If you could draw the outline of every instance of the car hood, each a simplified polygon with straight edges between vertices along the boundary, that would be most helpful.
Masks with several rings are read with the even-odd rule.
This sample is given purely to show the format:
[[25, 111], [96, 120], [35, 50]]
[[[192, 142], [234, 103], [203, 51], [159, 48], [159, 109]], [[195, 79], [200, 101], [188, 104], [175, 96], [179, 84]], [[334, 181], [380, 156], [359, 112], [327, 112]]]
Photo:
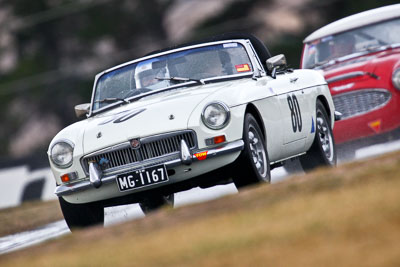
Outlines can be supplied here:
[[387, 72], [391, 72], [392, 67], [398, 65], [400, 61], [400, 49], [389, 50], [359, 57], [335, 64], [324, 69], [323, 70], [324, 75], [331, 89], [333, 94], [337, 91], [347, 90], [340, 86], [335, 89], [338, 85], [345, 83], [351, 83], [365, 81], [369, 79], [376, 80]]
[[190, 115], [202, 100], [214, 92], [226, 86], [222, 85], [209, 84], [204, 86], [174, 89], [145, 97], [132, 103], [121, 106], [87, 119], [84, 131], [83, 142], [83, 150], [85, 154], [93, 152], [100, 149], [125, 142], [134, 138], [139, 138], [162, 133], [176, 131], [186, 129]]
[[345, 73], [349, 73], [354, 71], [358, 71], [371, 72], [375, 69], [375, 64], [373, 64], [373, 60], [377, 57], [375, 56], [364, 56], [358, 58], [339, 63], [338, 63], [327, 68], [322, 71], [324, 71], [324, 75], [327, 80], [334, 78], [339, 75], [341, 75]]

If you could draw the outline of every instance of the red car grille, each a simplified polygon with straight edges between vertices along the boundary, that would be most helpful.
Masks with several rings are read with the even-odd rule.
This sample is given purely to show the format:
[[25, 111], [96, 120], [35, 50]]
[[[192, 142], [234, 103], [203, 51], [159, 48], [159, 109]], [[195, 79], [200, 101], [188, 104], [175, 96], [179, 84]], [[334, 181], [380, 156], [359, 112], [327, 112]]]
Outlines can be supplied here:
[[335, 105], [335, 109], [343, 114], [342, 118], [345, 119], [364, 114], [382, 107], [388, 103], [391, 98], [391, 94], [388, 90], [384, 89], [365, 89], [356, 91], [340, 94], [333, 96], [333, 100]]

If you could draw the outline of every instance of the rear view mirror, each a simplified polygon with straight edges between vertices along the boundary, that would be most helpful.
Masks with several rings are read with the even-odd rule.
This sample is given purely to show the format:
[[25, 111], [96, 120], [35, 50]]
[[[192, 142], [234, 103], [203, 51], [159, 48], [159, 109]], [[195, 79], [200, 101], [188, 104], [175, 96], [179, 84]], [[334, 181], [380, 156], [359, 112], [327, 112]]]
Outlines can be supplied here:
[[89, 114], [90, 107], [90, 103], [86, 103], [84, 104], [80, 104], [75, 106], [75, 113], [77, 118], [80, 119], [85, 118], [87, 114]]
[[286, 55], [281, 54], [279, 55], [277, 55], [268, 59], [267, 59], [266, 63], [267, 69], [270, 73], [271, 72], [275, 69], [283, 69], [287, 67], [287, 62], [285, 56]]
[[278, 55], [277, 55], [266, 60], [266, 65], [268, 73], [270, 74], [272, 78], [276, 79], [276, 75], [277, 71], [281, 69], [285, 69], [287, 66], [287, 64], [285, 56], [282, 54]]

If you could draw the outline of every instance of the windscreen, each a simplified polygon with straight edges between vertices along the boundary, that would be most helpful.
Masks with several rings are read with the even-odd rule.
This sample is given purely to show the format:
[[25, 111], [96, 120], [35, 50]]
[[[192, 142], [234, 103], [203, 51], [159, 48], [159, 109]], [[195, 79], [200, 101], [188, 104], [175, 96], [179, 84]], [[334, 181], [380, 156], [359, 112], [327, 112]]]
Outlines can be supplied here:
[[387, 46], [400, 44], [400, 19], [395, 19], [362, 27], [349, 31], [319, 39], [306, 44], [304, 49], [303, 64], [303, 68], [314, 68], [322, 65], [332, 60], [358, 53], [364, 53], [373, 52], [382, 47]]
[[164, 88], [175, 88], [181, 86], [186, 86], [190, 83], [196, 82], [201, 83], [206, 80], [221, 77], [234, 77], [244, 73], [251, 74], [253, 70], [249, 57], [244, 47], [239, 43], [225, 43], [188, 49], [159, 56], [127, 65], [104, 74], [98, 79], [95, 90], [94, 102], [92, 106], [94, 111], [118, 101]]

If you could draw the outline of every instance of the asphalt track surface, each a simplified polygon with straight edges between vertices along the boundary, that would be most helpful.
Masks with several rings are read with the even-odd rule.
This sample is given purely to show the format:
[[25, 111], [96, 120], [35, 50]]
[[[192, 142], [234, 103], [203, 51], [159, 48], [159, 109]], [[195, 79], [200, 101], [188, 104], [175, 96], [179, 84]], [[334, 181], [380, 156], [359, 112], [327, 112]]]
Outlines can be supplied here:
[[[38, 228], [37, 229], [3, 237], [0, 237], [0, 255], [27, 247], [32, 246], [51, 239], [55, 239], [70, 233], [64, 219]], [[226, 195], [238, 193], [236, 187], [232, 184], [221, 186], [216, 186], [211, 188], [205, 189], [196, 188], [175, 194], [175, 207], [183, 206], [188, 204], [202, 202], [218, 198]], [[144, 217], [144, 214], [136, 203], [131, 205], [127, 205], [109, 208], [105, 208], [105, 228], [119, 223]], [[366, 147], [356, 151], [356, 160], [372, 157], [393, 151], [400, 150], [400, 140], [383, 144]], [[286, 179], [291, 178], [283, 168], [276, 168], [271, 173], [271, 183], [277, 183]]]

